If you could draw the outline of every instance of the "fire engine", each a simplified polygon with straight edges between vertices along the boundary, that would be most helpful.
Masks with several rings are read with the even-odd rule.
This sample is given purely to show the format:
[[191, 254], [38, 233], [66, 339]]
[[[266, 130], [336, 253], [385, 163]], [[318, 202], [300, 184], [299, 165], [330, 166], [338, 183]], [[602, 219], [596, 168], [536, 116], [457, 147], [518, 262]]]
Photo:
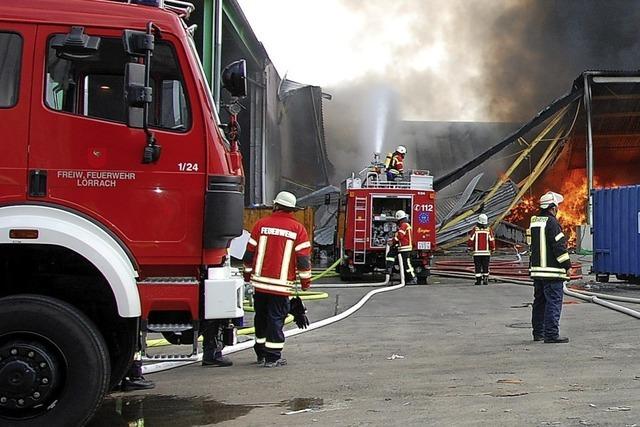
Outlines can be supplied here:
[[[93, 0], [3, 0], [0, 4], [0, 248], [0, 425], [84, 425], [100, 405], [104, 396], [125, 374], [139, 345], [140, 335], [155, 331], [190, 342], [188, 353], [173, 359], [195, 359], [199, 323], [210, 318], [229, 326], [231, 319], [242, 316], [242, 278], [227, 265], [227, 249], [231, 240], [242, 233], [243, 177], [241, 157], [232, 131], [226, 139], [189, 30], [183, 20], [194, 7], [182, 1], [134, 0], [124, 2]], [[241, 60], [223, 71], [224, 88], [239, 98], [246, 93], [246, 68]]]
[[436, 241], [435, 193], [433, 189], [433, 178], [428, 171], [420, 170], [410, 171], [403, 180], [387, 181], [383, 172], [384, 165], [380, 163], [377, 152], [371, 164], [357, 174], [353, 174], [342, 183], [341, 214], [344, 218], [340, 252], [342, 261], [339, 268], [341, 280], [359, 279], [364, 273], [372, 273], [379, 269], [384, 269], [388, 244], [396, 232], [397, 226], [395, 211], [402, 210], [408, 213], [413, 232], [412, 238], [414, 249], [412, 261], [419, 283], [426, 283], [430, 268], [430, 264]]

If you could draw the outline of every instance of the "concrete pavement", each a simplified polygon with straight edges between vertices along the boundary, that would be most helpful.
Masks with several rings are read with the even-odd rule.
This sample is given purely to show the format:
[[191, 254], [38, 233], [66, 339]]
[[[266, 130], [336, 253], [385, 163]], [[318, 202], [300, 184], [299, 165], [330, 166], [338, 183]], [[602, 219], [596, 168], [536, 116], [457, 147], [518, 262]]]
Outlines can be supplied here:
[[[342, 322], [289, 339], [284, 350], [289, 366], [273, 369], [257, 368], [252, 350], [232, 355], [233, 368], [204, 368], [194, 365], [148, 376], [158, 384], [154, 390], [111, 395], [91, 426], [128, 424], [143, 419], [145, 426], [181, 426], [218, 424], [231, 426], [438, 425], [568, 425], [633, 425], [640, 420], [640, 367], [637, 361], [640, 321], [595, 305], [566, 298], [561, 323], [561, 333], [572, 338], [569, 344], [547, 344], [531, 341], [530, 321], [532, 289], [528, 286], [501, 284], [474, 286], [467, 280], [434, 278], [431, 285], [409, 287], [375, 296], [360, 311]], [[332, 289], [327, 300], [308, 302], [311, 321], [334, 315], [336, 293], [343, 311], [371, 289]], [[640, 297], [640, 288], [616, 287], [615, 292]]]

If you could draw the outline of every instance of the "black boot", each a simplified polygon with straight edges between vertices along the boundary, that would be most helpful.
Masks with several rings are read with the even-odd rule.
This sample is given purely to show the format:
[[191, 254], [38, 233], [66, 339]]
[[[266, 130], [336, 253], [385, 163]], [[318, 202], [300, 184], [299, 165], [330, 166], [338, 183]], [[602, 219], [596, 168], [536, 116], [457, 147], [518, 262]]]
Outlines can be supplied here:
[[147, 380], [142, 376], [138, 377], [126, 377], [122, 380], [121, 389], [124, 392], [132, 391], [137, 390], [141, 390], [152, 389], [156, 387], [153, 381]]
[[544, 339], [544, 343], [567, 343], [569, 342], [569, 338], [567, 337], [563, 337], [557, 336], [559, 337], [550, 338], [546, 338]]
[[220, 355], [216, 357], [203, 357], [202, 364], [202, 366], [221, 367], [225, 367], [232, 366], [233, 362], [228, 358], [224, 356]]
[[481, 279], [480, 277], [476, 277], [475, 284], [477, 286], [481, 285]]

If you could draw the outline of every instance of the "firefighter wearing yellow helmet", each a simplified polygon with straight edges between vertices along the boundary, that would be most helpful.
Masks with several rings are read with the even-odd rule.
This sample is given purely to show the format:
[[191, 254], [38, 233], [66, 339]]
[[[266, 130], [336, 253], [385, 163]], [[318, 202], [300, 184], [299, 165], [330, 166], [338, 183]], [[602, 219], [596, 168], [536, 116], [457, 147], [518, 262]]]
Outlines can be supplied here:
[[556, 217], [560, 203], [564, 200], [562, 195], [549, 191], [539, 199], [540, 212], [537, 216], [532, 216], [527, 234], [530, 246], [530, 274], [534, 281], [534, 300], [532, 308], [532, 317], [533, 337], [534, 341], [543, 341], [547, 343], [565, 343], [570, 340], [559, 335], [559, 323], [561, 314], [563, 297], [563, 282], [568, 279], [571, 266], [570, 258], [567, 249], [567, 241]]

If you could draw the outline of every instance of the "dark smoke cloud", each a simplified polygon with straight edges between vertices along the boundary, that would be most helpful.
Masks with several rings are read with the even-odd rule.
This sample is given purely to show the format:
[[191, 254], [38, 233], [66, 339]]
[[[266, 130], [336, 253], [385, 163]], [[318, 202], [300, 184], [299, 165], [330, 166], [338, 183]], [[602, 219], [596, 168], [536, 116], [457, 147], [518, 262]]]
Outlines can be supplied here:
[[[360, 161], [368, 160], [367, 144], [363, 144], [362, 121], [373, 121], [365, 115], [367, 95], [381, 85], [385, 85], [396, 94], [395, 115], [403, 119], [451, 121], [459, 120], [525, 123], [551, 101], [568, 91], [574, 79], [585, 69], [620, 70], [636, 70], [640, 61], [640, 35], [638, 29], [640, 14], [640, 2], [624, 0], [537, 0], [493, 1], [481, 0], [413, 1], [374, 1], [344, 0], [345, 4], [373, 30], [395, 24], [389, 21], [398, 14], [410, 16], [399, 31], [410, 32], [404, 44], [391, 43], [380, 46], [380, 54], [391, 64], [359, 79], [339, 86], [324, 88], [335, 97], [325, 104], [327, 139], [330, 147], [336, 148], [332, 156], [338, 173], [344, 173], [341, 163]], [[422, 49], [439, 43], [446, 53], [438, 64], [430, 67], [415, 67], [412, 62]], [[395, 139], [393, 133], [388, 133], [385, 150], [403, 141]], [[345, 156], [364, 155], [356, 159]]]

